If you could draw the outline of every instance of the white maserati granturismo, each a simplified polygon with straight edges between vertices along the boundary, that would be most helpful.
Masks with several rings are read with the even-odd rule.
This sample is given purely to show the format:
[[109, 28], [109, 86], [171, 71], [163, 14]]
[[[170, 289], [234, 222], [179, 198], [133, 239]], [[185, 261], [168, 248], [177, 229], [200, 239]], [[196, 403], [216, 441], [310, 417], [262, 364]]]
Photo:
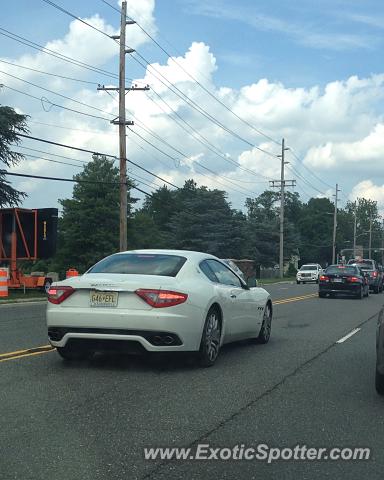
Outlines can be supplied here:
[[104, 351], [195, 352], [202, 366], [212, 366], [217, 358], [222, 344], [251, 337], [260, 343], [268, 343], [271, 334], [272, 312], [272, 301], [267, 291], [258, 287], [251, 288], [227, 265], [216, 257], [205, 253], [177, 250], [134, 250], [114, 254], [101, 260], [83, 275], [53, 283], [48, 293], [47, 321], [49, 341], [65, 360], [79, 360], [91, 357], [95, 352]]

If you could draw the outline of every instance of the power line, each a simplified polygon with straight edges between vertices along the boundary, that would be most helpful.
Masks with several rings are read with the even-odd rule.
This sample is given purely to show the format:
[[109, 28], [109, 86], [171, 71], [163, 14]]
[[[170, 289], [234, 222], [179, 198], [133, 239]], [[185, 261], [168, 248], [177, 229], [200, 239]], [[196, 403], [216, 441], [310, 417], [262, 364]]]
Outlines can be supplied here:
[[[170, 90], [176, 89], [184, 98], [183, 99], [186, 103], [227, 132], [233, 136], [251, 146], [260, 150], [267, 154], [275, 157], [276, 156], [248, 141], [238, 134], [224, 125], [195, 102], [177, 87], [174, 84]], [[114, 40], [110, 35], [87, 22], [67, 10], [64, 9], [50, 0], [42, 0], [46, 3], [77, 20], [107, 37]], [[141, 54], [136, 51], [135, 53], [147, 64], [147, 66], [156, 72], [168, 83], [167, 88], [172, 84], [154, 67]], [[233, 113], [222, 101], [219, 102]], [[135, 57], [131, 57], [136, 61], [138, 61]], [[207, 89], [206, 91], [211, 95], [212, 95]], [[139, 63], [143, 66], [141, 62]]]
[[39, 101], [41, 102], [43, 109], [45, 109], [44, 107], [44, 103], [45, 103], [49, 104], [51, 109], [54, 106], [69, 111], [97, 119], [101, 119], [109, 122], [111, 120], [104, 117], [99, 116], [87, 113], [74, 109], [57, 104], [44, 97], [40, 97], [40, 98], [31, 94], [19, 90], [4, 84], [2, 84], [2, 86], [8, 89], [29, 97]]
[[83, 168], [81, 165], [69, 163], [70, 162], [65, 162], [57, 160], [49, 159], [41, 156], [30, 154], [24, 154], [20, 152], [14, 152], [26, 157], [36, 158], [38, 159], [50, 162], [60, 164], [77, 167], [78, 168]]
[[[162, 150], [136, 132], [134, 130], [130, 129], [131, 132], [138, 136], [144, 141], [160, 152], [168, 157], [173, 160], [175, 161], [179, 160], [174, 157], [173, 157]], [[219, 178], [221, 178], [221, 176], [216, 172], [202, 165], [202, 164], [195, 160], [194, 165], [197, 165], [213, 174], [214, 175]], [[253, 196], [255, 193], [244, 188], [240, 185], [230, 180], [225, 180], [229, 183], [233, 184], [238, 187], [243, 189], [244, 191], [252, 194]], [[220, 184], [226, 186], [226, 188], [230, 188], [238, 193], [245, 195], [246, 194], [242, 192], [226, 185], [220, 182], [216, 179], [215, 181]], [[182, 155], [186, 158], [189, 158], [189, 156], [185, 154]]]
[[37, 149], [29, 148], [31, 147], [26, 147], [22, 145], [17, 145], [17, 148], [20, 148], [36, 152], [53, 156], [60, 158], [67, 159], [73, 161], [82, 162], [80, 163], [88, 164], [89, 162], [84, 160], [76, 159], [73, 158], [60, 155], [49, 152], [42, 151]]
[[[98, 152], [82, 148], [56, 142], [24, 134], [18, 133], [18, 136], [22, 137], [27, 138], [49, 144], [71, 149], [73, 150], [80, 151], [94, 155], [103, 156], [115, 159], [118, 158], [114, 155], [103, 153]], [[139, 165], [131, 160], [127, 158], [126, 161], [134, 165], [144, 171], [166, 183], [178, 189], [179, 187], [159, 176]]]
[[[200, 143], [206, 148], [227, 162], [237, 166], [240, 169], [245, 171], [250, 174], [264, 178], [268, 181], [267, 177], [266, 177], [253, 171], [241, 166], [238, 162], [231, 157], [232, 156], [227, 155], [210, 142], [193, 127], [178, 114], [178, 112], [175, 112], [169, 104], [152, 88], [152, 90], [159, 98], [172, 112], [181, 122], [189, 127], [199, 138], [192, 134], [182, 125], [176, 119], [171, 116], [168, 117], [173, 121], [182, 129], [188, 133], [191, 137], [195, 139]], [[166, 113], [163, 107], [158, 104], [154, 99], [149, 96], [148, 98], [153, 102], [165, 113]]]
[[291, 165], [288, 165], [287, 168], [291, 170], [294, 173], [311, 188], [319, 193], [324, 196], [327, 197], [327, 195], [323, 192], [321, 191], [312, 184], [295, 169], [296, 168]]
[[54, 91], [41, 86], [34, 83], [26, 80], [19, 77], [6, 72], [0, 70], [0, 73], [2, 73], [20, 81], [28, 84], [45, 91], [53, 94], [70, 101], [75, 103], [86, 107], [100, 112], [109, 115], [115, 119], [116, 115], [114, 115], [99, 108], [85, 103], [72, 98]]
[[[118, 186], [121, 184], [117, 182], [94, 181], [86, 180], [80, 180], [58, 177], [53, 177], [34, 175], [28, 174], [24, 174], [9, 172], [4, 170], [0, 170], [0, 174], [4, 175], [20, 177], [29, 178], [48, 180], [55, 181], [59, 181], [75, 183], [84, 184], [109, 185], [114, 186]], [[131, 185], [129, 186], [134, 189], [139, 191], [147, 196], [152, 196], [152, 195], [135, 186]]]
[[0, 34], [17, 42], [44, 53], [66, 62], [74, 65], [78, 67], [92, 71], [102, 75], [116, 79], [118, 75], [88, 64], [83, 62], [59, 53], [59, 52], [49, 49], [43, 46], [14, 33], [10, 32], [10, 31], [0, 27]]
[[6, 61], [0, 58], [0, 62], [6, 64], [16, 67], [31, 71], [38, 73], [55, 77], [64, 79], [78, 82], [93, 85], [99, 85], [98, 83], [71, 77], [51, 73], [40, 70], [33, 68], [24, 66]]
[[293, 150], [291, 146], [289, 150], [289, 151], [300, 164], [302, 166], [315, 178], [326, 186], [333, 189], [334, 187], [328, 183], [323, 180], [305, 165], [303, 161], [299, 158]]
[[[159, 75], [155, 75], [152, 71], [151, 73], [155, 78], [161, 82], [164, 86], [170, 90], [185, 102], [188, 106], [192, 108], [216, 125], [239, 140], [240, 140], [250, 146], [257, 149], [262, 152], [273, 157], [277, 157], [278, 156], [260, 147], [245, 139], [240, 135], [235, 132], [224, 125], [200, 106], [188, 96], [177, 87], [174, 85], [172, 85], [170, 81], [143, 57], [138, 51], [134, 52], [143, 60], [144, 64], [139, 60], [131, 54], [132, 58], [140, 65], [145, 69], [148, 67]], [[153, 87], [150, 88], [153, 90]], [[163, 78], [165, 82], [162, 80]]]
[[[255, 127], [250, 123], [238, 115], [216, 96], [203, 85], [178, 62], [172, 55], [165, 50], [159, 42], [154, 38], [136, 21], [135, 22], [136, 24], [143, 32], [149, 38], [160, 48], [162, 52], [166, 54], [169, 59], [170, 59], [182, 70], [201, 88], [212, 98], [243, 123], [255, 131], [259, 134], [270, 140], [276, 144], [280, 145], [279, 142]], [[114, 7], [105, 0], [100, 0], [104, 3], [108, 5], [117, 12], [120, 13], [118, 9]]]
[[108, 37], [108, 38], [112, 38], [109, 35], [96, 27], [77, 16], [66, 10], [62, 7], [49, 0], [41, 0], [44, 2], [48, 4], [76, 20], [77, 20], [98, 32]]

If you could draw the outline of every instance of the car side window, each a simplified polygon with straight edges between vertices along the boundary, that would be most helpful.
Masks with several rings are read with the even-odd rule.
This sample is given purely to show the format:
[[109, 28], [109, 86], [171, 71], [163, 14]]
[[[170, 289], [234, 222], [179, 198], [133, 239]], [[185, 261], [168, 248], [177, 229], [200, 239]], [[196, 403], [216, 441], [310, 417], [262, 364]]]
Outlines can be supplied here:
[[208, 279], [213, 282], [218, 283], [218, 280], [214, 273], [206, 261], [204, 261], [199, 264], [201, 270]]
[[218, 282], [225, 285], [230, 285], [242, 288], [242, 284], [239, 278], [228, 268], [224, 265], [217, 261], [212, 259], [206, 261], [206, 262], [213, 272], [216, 277]]

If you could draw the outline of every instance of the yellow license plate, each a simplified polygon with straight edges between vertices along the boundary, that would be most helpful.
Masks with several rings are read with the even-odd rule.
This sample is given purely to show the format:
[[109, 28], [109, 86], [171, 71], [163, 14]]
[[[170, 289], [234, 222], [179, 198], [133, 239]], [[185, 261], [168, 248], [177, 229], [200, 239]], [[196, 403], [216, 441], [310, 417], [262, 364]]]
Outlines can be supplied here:
[[118, 292], [111, 292], [95, 291], [91, 291], [90, 294], [90, 306], [93, 307], [117, 307], [118, 301]]

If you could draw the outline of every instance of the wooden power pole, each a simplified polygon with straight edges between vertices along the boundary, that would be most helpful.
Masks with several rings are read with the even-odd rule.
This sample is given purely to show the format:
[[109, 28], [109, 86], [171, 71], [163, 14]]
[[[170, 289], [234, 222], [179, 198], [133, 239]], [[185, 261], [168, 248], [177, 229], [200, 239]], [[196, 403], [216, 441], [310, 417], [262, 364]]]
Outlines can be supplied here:
[[126, 90], [149, 90], [149, 86], [141, 87], [134, 86], [126, 88], [125, 83], [125, 54], [132, 53], [136, 50], [130, 48], [126, 48], [126, 26], [137, 23], [132, 20], [127, 20], [127, 3], [123, 0], [121, 10], [120, 35], [110, 37], [115, 40], [119, 40], [120, 45], [119, 66], [119, 87], [106, 87], [103, 85], [98, 87], [98, 90], [113, 90], [119, 92], [119, 117], [110, 122], [119, 126], [119, 148], [120, 170], [120, 243], [120, 251], [124, 251], [128, 249], [127, 234], [127, 220], [128, 212], [127, 197], [128, 193], [127, 178], [127, 170], [126, 165], [127, 161], [126, 146], [126, 126], [135, 124], [133, 121], [126, 121], [126, 105], [125, 107]]
[[332, 264], [335, 264], [336, 258], [336, 242], [337, 222], [337, 214], [338, 196], [338, 192], [340, 192], [340, 189], [338, 189], [338, 184], [336, 184], [335, 197], [334, 218], [333, 232], [332, 253]]
[[278, 156], [281, 157], [281, 175], [280, 180], [274, 180], [270, 181], [270, 186], [280, 188], [280, 211], [279, 244], [279, 270], [280, 278], [283, 278], [284, 274], [284, 217], [285, 195], [285, 186], [295, 186], [295, 180], [285, 180], [285, 164], [290, 163], [285, 161], [285, 151], [290, 148], [285, 147], [285, 140], [283, 137], [282, 142], [282, 153]]

